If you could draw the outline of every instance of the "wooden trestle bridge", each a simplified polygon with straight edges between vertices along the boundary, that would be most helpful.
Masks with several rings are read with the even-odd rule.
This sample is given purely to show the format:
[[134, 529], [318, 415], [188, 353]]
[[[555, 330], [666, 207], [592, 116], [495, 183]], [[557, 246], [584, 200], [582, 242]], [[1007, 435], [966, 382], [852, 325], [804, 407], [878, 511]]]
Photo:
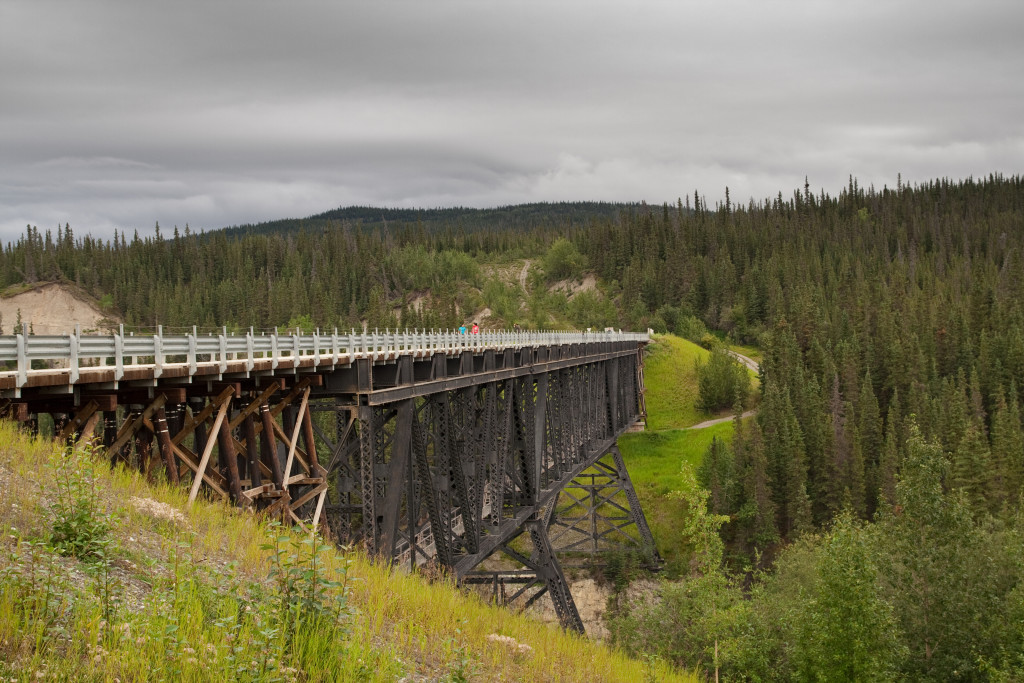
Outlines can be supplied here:
[[[598, 552], [622, 544], [653, 550], [653, 541], [615, 440], [644, 418], [642, 353], [647, 334], [485, 332], [475, 335], [448, 333], [229, 335], [0, 335], [0, 412], [36, 430], [42, 413], [52, 416], [56, 437], [71, 442], [91, 441], [109, 458], [190, 488], [190, 503], [200, 492], [314, 528], [325, 525], [335, 541], [363, 543], [369, 551], [406, 566], [435, 563], [449, 569], [464, 583], [491, 583], [496, 597], [535, 599], [547, 591], [564, 626], [582, 631], [583, 627], [557, 558], [557, 552]], [[500, 553], [523, 565], [521, 569], [481, 571], [482, 561]], [[528, 533], [533, 549], [515, 540]]]

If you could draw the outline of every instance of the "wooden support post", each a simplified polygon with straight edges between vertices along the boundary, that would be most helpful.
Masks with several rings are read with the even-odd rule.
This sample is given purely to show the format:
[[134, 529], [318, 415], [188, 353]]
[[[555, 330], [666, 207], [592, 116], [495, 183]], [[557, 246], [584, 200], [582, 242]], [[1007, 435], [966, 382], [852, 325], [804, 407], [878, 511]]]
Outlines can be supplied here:
[[252, 413], [248, 413], [243, 421], [246, 443], [246, 452], [250, 482], [252, 488], [260, 487], [262, 483], [259, 458], [259, 452], [256, 440], [256, 426]]
[[147, 476], [147, 480], [151, 478], [152, 470], [152, 454], [151, 447], [154, 434], [145, 424], [137, 430], [135, 440], [136, 452], [138, 456], [138, 463], [139, 471]]
[[95, 431], [100, 418], [100, 412], [94, 412], [91, 417], [89, 417], [82, 429], [76, 443], [80, 445], [83, 444], [88, 444], [93, 445], [96, 438]]
[[[237, 452], [232, 438], [230, 425], [224, 421], [217, 432], [217, 438], [219, 446], [219, 452], [221, 463], [225, 468], [232, 501], [237, 505], [242, 501]], [[224, 403], [230, 407], [230, 400]]]
[[274, 427], [275, 422], [268, 405], [261, 406], [260, 413], [263, 429], [261, 437], [261, 449], [264, 460], [270, 468], [275, 484], [279, 489], [283, 489], [283, 472], [279, 458], [278, 458]]
[[111, 462], [113, 465], [113, 453], [110, 448], [116, 438], [117, 426], [116, 409], [112, 411], [104, 411], [103, 417], [104, 423], [102, 444], [103, 442], [104, 452], [108, 454], [111, 458]]
[[155, 423], [157, 438], [166, 468], [169, 481], [175, 485], [179, 484], [178, 466], [172, 443], [170, 438], [166, 413], [164, 408], [162, 407], [156, 410]]
[[[214, 443], [214, 439], [207, 439], [203, 453], [199, 463], [189, 496], [187, 503], [190, 507], [196, 497], [211, 455]], [[224, 420], [231, 401], [226, 400], [222, 403], [213, 427], [212, 432], [219, 433], [220, 428]]]
[[326, 471], [321, 468], [318, 461], [314, 439], [314, 435], [312, 425], [311, 412], [308, 408], [303, 412], [302, 419], [303, 439], [310, 468], [310, 475], [314, 477], [322, 477], [326, 475]]

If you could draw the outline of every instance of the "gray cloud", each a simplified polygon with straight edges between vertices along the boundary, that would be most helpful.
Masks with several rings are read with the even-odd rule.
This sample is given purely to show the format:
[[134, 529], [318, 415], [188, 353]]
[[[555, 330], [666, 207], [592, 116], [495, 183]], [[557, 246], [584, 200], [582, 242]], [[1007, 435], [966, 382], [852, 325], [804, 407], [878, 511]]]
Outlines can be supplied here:
[[308, 214], [351, 203], [396, 206], [493, 205], [527, 201], [587, 199], [669, 201], [697, 190], [716, 201], [728, 185], [735, 200], [787, 194], [808, 176], [813, 186], [837, 192], [851, 173], [866, 185], [969, 175], [1020, 172], [1024, 153], [1024, 50], [1018, 36], [1024, 17], [1020, 2], [916, 2], [858, 3], [800, 0], [606, 3], [589, 1], [525, 2], [210, 2], [145, 3], [6, 0], [0, 7], [0, 240], [14, 239], [28, 222], [43, 228], [70, 221], [76, 232], [110, 236], [115, 228], [148, 231], [156, 223], [203, 228]]

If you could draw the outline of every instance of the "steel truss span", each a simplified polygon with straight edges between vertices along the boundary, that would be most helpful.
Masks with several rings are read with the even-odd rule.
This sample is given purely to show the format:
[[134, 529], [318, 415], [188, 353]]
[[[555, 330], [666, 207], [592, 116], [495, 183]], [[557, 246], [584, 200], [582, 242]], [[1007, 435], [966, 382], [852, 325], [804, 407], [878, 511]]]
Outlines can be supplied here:
[[[121, 462], [190, 488], [190, 503], [200, 492], [322, 531], [341, 543], [360, 543], [370, 552], [405, 568], [433, 564], [446, 568], [465, 583], [489, 583], [504, 596], [506, 584], [550, 595], [564, 627], [584, 630], [558, 560], [559, 552], [598, 552], [619, 544], [653, 551], [653, 540], [616, 444], [617, 436], [644, 420], [642, 352], [648, 335], [554, 333], [416, 334], [331, 336], [313, 339], [295, 336], [258, 344], [247, 334], [242, 351], [223, 337], [208, 351], [191, 334], [184, 344], [159, 337], [126, 350], [125, 338], [111, 342], [117, 349], [93, 368], [82, 365], [84, 337], [68, 336], [68, 356], [48, 351], [74, 367], [30, 369], [22, 361], [39, 360], [29, 336], [15, 339], [15, 369], [0, 375], [0, 411], [36, 430], [43, 415], [59, 439], [94, 442], [113, 463]], [[526, 569], [509, 572], [481, 572], [477, 566], [496, 553], [509, 557]], [[4, 353], [6, 338], [0, 338], [0, 362]], [[124, 362], [129, 351], [137, 362]]]

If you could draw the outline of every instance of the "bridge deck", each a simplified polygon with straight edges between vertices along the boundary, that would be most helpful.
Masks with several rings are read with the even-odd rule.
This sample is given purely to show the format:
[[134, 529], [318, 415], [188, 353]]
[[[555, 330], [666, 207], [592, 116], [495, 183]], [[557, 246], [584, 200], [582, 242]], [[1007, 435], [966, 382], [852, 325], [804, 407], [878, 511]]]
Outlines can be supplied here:
[[529, 332], [486, 332], [477, 335], [443, 332], [283, 335], [196, 335], [60, 335], [0, 335], [0, 364], [15, 365], [13, 369], [0, 372], [0, 398], [20, 398], [23, 389], [66, 387], [124, 382], [216, 380], [257, 375], [293, 374], [297, 371], [322, 371], [349, 367], [358, 359], [369, 359], [376, 363], [395, 362], [399, 357], [430, 358], [439, 353], [454, 357], [467, 351], [478, 353], [485, 351], [628, 341], [644, 343], [650, 340], [646, 334], [625, 333]]

